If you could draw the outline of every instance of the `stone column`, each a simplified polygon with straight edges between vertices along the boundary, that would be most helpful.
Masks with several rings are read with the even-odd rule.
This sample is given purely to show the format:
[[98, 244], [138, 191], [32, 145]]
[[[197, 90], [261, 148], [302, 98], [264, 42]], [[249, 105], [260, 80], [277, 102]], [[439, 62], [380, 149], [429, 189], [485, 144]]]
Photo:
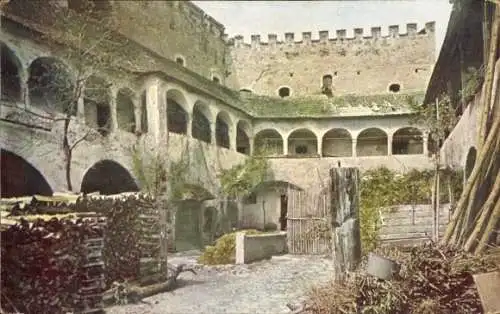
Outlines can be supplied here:
[[141, 114], [142, 116], [141, 109], [141, 104], [137, 95], [134, 95], [131, 99], [134, 109], [134, 115], [135, 129], [135, 133], [137, 133], [141, 131], [142, 129], [142, 123]]
[[283, 153], [286, 157], [288, 154], [288, 136], [286, 136], [285, 138], [284, 136], [283, 143]]
[[110, 91], [110, 101], [109, 105], [110, 111], [110, 132], [112, 132], [116, 131], [118, 127], [117, 110], [117, 102], [116, 104], [117, 96], [117, 90], [113, 88]]
[[322, 143], [323, 145], [322, 137], [321, 139], [317, 139], [317, 152], [318, 156], [322, 157], [323, 156], [322, 151]]
[[192, 120], [193, 118], [193, 114], [191, 113], [187, 113], [187, 125], [186, 136], [191, 137], [192, 137], [192, 125], [193, 121]]
[[20, 98], [21, 102], [26, 106], [30, 106], [31, 104], [29, 92], [29, 86], [28, 84], [29, 74], [27, 71], [23, 71], [20, 78], [20, 87], [21, 91]]
[[229, 132], [229, 139], [230, 145], [229, 149], [236, 151], [237, 151], [237, 130], [236, 126], [232, 125], [229, 127], [228, 134]]
[[250, 156], [254, 154], [254, 137], [249, 137], [249, 151], [248, 153]]
[[429, 139], [428, 133], [424, 133], [423, 136], [423, 152], [424, 156], [428, 156], [428, 137]]
[[211, 121], [210, 123], [211, 137], [211, 143], [214, 145], [218, 144], [216, 142], [216, 125], [215, 121]]
[[357, 157], [357, 139], [355, 138], [353, 139], [352, 140], [352, 157]]
[[388, 147], [388, 152], [387, 152], [390, 157], [392, 154], [392, 146], [393, 138], [393, 134], [389, 134], [388, 137], [387, 141]]
[[159, 79], [155, 79], [151, 81], [146, 90], [146, 103], [147, 113], [148, 127], [148, 131], [153, 137], [156, 143], [159, 143], [160, 139], [160, 125], [159, 108], [161, 107], [160, 83]]

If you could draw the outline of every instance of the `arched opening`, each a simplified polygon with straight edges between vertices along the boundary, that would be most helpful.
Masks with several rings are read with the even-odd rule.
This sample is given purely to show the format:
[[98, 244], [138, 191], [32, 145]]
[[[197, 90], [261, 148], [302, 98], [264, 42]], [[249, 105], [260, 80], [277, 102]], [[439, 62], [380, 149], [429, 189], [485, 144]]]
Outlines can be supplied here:
[[243, 120], [240, 120], [237, 124], [237, 136], [236, 140], [237, 152], [244, 154], [250, 154], [250, 140], [248, 135], [250, 131], [250, 127], [249, 123]]
[[397, 130], [393, 136], [392, 149], [392, 153], [397, 155], [418, 154], [423, 154], [423, 135], [421, 131], [416, 128], [411, 127], [408, 127]]
[[104, 136], [109, 135], [111, 124], [111, 114], [110, 105], [111, 97], [109, 88], [110, 84], [103, 79], [92, 75], [87, 81], [85, 87], [84, 99], [85, 121], [89, 127], [97, 129], [100, 134]]
[[183, 193], [180, 199], [175, 201], [176, 205], [175, 220], [175, 250], [178, 251], [196, 250], [203, 248], [204, 242], [203, 225], [204, 205], [204, 201], [216, 198], [212, 194], [202, 187], [197, 185], [184, 185], [182, 188]]
[[51, 196], [53, 192], [49, 184], [40, 172], [21, 157], [7, 150], [1, 149], [0, 166], [1, 164], [1, 180], [0, 184], [1, 196], [3, 198], [19, 197], [23, 196], [40, 195]]
[[307, 129], [300, 129], [294, 131], [289, 135], [288, 140], [288, 151], [289, 155], [294, 156], [317, 156], [318, 152], [317, 147], [318, 143], [316, 135], [311, 131]]
[[465, 171], [464, 170], [465, 181], [467, 181], [475, 165], [477, 155], [477, 151], [475, 147], [471, 147], [469, 150], [466, 158]]
[[356, 151], [357, 151], [357, 156], [382, 156], [388, 154], [388, 138], [386, 133], [380, 129], [376, 128], [370, 128], [364, 130], [358, 135]]
[[146, 91], [143, 91], [141, 95], [141, 103], [140, 107], [141, 109], [140, 113], [141, 121], [141, 132], [143, 133], [147, 133], [148, 131], [148, 115], [147, 102]]
[[21, 101], [21, 78], [19, 73], [21, 68], [21, 64], [13, 52], [3, 43], [1, 43], [1, 99], [9, 101]]
[[182, 66], [186, 65], [185, 64], [185, 62], [183, 58], [181, 57], [176, 57], [175, 62], [176, 60], [176, 63]]
[[389, 87], [389, 91], [394, 93], [398, 93], [399, 92], [401, 87], [400, 88], [400, 84], [393, 83], [395, 84], [391, 84]]
[[133, 90], [123, 88], [119, 90], [117, 94], [117, 101], [116, 99], [117, 107], [117, 117], [118, 127], [126, 132], [135, 133], [136, 129], [135, 112], [135, 106], [133, 100], [135, 97]]
[[266, 129], [257, 133], [254, 138], [254, 145], [255, 153], [264, 155], [265, 156], [279, 156], [283, 155], [284, 146], [283, 145], [283, 139], [280, 133], [273, 129]]
[[46, 57], [41, 57], [33, 61], [30, 66], [28, 84], [30, 100], [32, 105], [39, 107], [50, 112], [56, 111], [67, 114], [76, 115], [77, 109], [77, 93], [74, 93], [74, 82], [67, 67], [60, 61], [54, 58]]
[[282, 98], [284, 98], [290, 96], [291, 90], [290, 92], [290, 88], [286, 87], [281, 87], [278, 91], [278, 95]]
[[199, 140], [207, 143], [211, 143], [211, 130], [210, 121], [208, 117], [210, 117], [210, 113], [208, 107], [200, 102], [196, 102], [193, 109], [192, 128], [192, 137]]
[[350, 133], [345, 129], [332, 129], [324, 134], [322, 141], [322, 155], [326, 157], [352, 157], [352, 138]]
[[222, 147], [229, 149], [230, 147], [230, 138], [229, 134], [231, 122], [229, 115], [225, 112], [221, 112], [217, 114], [216, 121], [216, 145]]
[[213, 75], [212, 80], [216, 83], [220, 84], [221, 81], [219, 77], [215, 75]]
[[112, 160], [101, 160], [93, 165], [84, 175], [81, 186], [81, 192], [88, 193], [98, 192], [104, 195], [109, 195], [127, 192], [136, 192], [140, 190], [134, 179], [127, 169], [126, 169], [118, 163]]
[[166, 95], [167, 101], [167, 123], [168, 131], [179, 134], [187, 134], [188, 116], [186, 109], [185, 111], [186, 102], [185, 98], [180, 91], [176, 90], [169, 90]]
[[329, 75], [324, 75], [322, 79], [322, 88], [321, 90], [322, 94], [326, 95], [329, 97], [333, 96], [333, 90], [332, 92], [333, 84], [333, 79], [332, 75], [328, 74]]

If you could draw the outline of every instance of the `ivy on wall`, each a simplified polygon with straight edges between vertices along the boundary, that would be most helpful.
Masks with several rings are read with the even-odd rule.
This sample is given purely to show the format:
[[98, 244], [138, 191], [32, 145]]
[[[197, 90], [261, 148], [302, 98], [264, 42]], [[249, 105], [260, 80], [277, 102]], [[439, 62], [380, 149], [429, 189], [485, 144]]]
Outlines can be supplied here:
[[[379, 231], [381, 227], [380, 213], [389, 210], [389, 206], [411, 204], [430, 204], [431, 200], [434, 171], [430, 170], [419, 171], [414, 169], [405, 174], [400, 174], [383, 167], [365, 171], [361, 179], [360, 190], [360, 214], [361, 236], [362, 245], [365, 252], [373, 250], [379, 241]], [[449, 203], [450, 201], [457, 200], [462, 191], [463, 185], [463, 171], [443, 171], [444, 180], [441, 180], [440, 195], [440, 199], [441, 203]]]
[[242, 163], [236, 165], [226, 170], [222, 170], [219, 176], [222, 192], [229, 197], [240, 197], [249, 195], [256, 186], [267, 179], [270, 174], [270, 167], [267, 159], [259, 156], [250, 156]]

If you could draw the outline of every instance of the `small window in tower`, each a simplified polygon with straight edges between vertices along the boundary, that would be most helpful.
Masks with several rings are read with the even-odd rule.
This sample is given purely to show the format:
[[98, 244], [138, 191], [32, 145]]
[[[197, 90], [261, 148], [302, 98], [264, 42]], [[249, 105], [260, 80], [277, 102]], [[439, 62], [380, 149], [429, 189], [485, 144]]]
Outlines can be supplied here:
[[333, 81], [332, 75], [327, 74], [329, 75], [324, 75], [322, 79], [322, 91], [321, 89], [322, 94], [324, 94], [330, 97], [333, 95], [332, 89]]
[[177, 57], [176, 59], [176, 63], [182, 66], [184, 66], [184, 62], [185, 63], [183, 58], [181, 57]]
[[360, 71], [357, 71], [357, 75], [360, 75]]
[[400, 90], [400, 85], [398, 84], [391, 84], [389, 87], [389, 91], [395, 93], [399, 92]]
[[286, 87], [281, 87], [278, 92], [279, 96], [282, 98], [284, 98], [290, 96], [290, 88]]
[[334, 75], [337, 76], [338, 74], [337, 70], [336, 72], [335, 70]]
[[308, 149], [306, 145], [298, 145], [300, 146], [296, 146], [295, 151], [296, 154], [307, 154], [308, 150]]
[[212, 79], [214, 82], [219, 83], [220, 83], [220, 79], [216, 76], [213, 76]]

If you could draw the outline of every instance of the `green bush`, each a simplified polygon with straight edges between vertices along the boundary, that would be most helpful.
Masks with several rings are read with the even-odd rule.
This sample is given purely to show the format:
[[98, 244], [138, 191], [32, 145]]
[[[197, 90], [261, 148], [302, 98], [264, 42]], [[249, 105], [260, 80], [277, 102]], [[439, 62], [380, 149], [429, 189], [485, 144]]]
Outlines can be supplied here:
[[262, 232], [255, 230], [251, 229], [249, 230], [242, 230], [226, 234], [217, 239], [214, 246], [207, 246], [203, 254], [199, 257], [198, 262], [202, 264], [209, 265], [231, 264], [235, 264], [235, 253], [236, 255], [235, 244], [236, 234], [239, 232], [243, 232], [246, 234], [257, 234]]

